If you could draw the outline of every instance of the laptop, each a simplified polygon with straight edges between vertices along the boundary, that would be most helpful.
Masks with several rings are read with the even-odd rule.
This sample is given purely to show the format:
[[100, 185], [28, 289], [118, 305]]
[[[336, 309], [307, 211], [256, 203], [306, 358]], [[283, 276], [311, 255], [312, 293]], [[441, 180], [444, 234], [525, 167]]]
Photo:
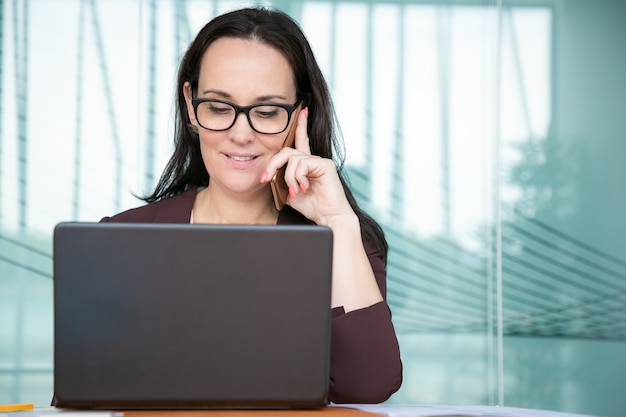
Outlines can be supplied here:
[[261, 226], [105, 223], [59, 223], [54, 230], [54, 385], [57, 407], [96, 409], [322, 408], [326, 405], [329, 380], [330, 303], [332, 258], [332, 232], [328, 228], [316, 226]]

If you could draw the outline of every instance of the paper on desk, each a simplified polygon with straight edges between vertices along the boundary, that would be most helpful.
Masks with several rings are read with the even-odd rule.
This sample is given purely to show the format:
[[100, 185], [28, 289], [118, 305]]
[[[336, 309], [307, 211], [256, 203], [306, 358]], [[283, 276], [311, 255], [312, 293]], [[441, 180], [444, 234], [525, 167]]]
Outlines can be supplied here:
[[592, 416], [550, 411], [509, 407], [487, 406], [453, 406], [419, 405], [403, 405], [389, 404], [367, 405], [354, 404], [352, 405], [342, 405], [342, 406], [379, 414], [390, 417], [594, 417]]
[[93, 411], [89, 410], [77, 410], [63, 409], [52, 407], [44, 407], [40, 408], [36, 408], [32, 410], [15, 412], [0, 413], [0, 417], [64, 417], [65, 414], [69, 417], [117, 417], [118, 413], [121, 417], [122, 414], [116, 412], [96, 410]]

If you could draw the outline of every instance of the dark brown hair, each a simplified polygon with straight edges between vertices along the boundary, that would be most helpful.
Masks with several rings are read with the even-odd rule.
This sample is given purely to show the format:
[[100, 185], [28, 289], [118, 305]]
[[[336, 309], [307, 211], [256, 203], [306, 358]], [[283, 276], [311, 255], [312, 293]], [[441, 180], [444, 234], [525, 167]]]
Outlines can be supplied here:
[[275, 48], [285, 56], [293, 71], [297, 97], [302, 100], [309, 109], [308, 132], [312, 154], [333, 159], [337, 165], [340, 178], [350, 204], [360, 220], [362, 232], [381, 252], [385, 260], [388, 248], [382, 229], [372, 218], [360, 209], [341, 172], [344, 160], [343, 143], [341, 142], [335, 114], [327, 84], [317, 63], [308, 41], [296, 22], [284, 12], [259, 7], [241, 9], [221, 15], [213, 19], [202, 28], [187, 50], [181, 62], [178, 74], [177, 89], [177, 108], [175, 134], [175, 150], [152, 194], [143, 199], [148, 202], [152, 202], [181, 193], [192, 186], [207, 186], [209, 181], [209, 176], [202, 159], [197, 133], [189, 129], [189, 121], [183, 89], [185, 82], [190, 82], [192, 92], [197, 89], [202, 57], [209, 46], [218, 39], [228, 37], [254, 40]]

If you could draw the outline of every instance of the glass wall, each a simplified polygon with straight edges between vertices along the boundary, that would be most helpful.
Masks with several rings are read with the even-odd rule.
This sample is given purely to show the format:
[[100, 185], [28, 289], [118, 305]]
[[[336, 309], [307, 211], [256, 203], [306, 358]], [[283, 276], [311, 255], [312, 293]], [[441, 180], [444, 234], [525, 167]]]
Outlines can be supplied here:
[[[626, 407], [626, 288], [626, 163], [626, 48], [626, 4], [619, 0], [417, 1], [311, 1], [265, 1], [291, 14], [303, 26], [331, 86], [346, 146], [346, 171], [360, 203], [383, 224], [391, 248], [388, 267], [388, 294], [405, 366], [405, 382], [391, 403], [460, 404], [498, 404], [618, 417]], [[49, 403], [52, 391], [52, 230], [57, 222], [71, 220], [92, 221], [141, 204], [137, 197], [153, 187], [172, 149], [174, 93], [177, 64], [187, 44], [207, 19], [247, 3], [239, 1], [181, 0], [23, 0], [0, 3], [0, 402]]]

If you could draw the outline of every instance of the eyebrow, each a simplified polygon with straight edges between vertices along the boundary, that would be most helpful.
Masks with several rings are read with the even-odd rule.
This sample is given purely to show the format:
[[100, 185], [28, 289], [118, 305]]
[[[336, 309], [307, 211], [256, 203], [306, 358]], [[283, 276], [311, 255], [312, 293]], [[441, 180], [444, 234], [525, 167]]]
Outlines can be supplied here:
[[[228, 93], [221, 90], [210, 89], [202, 91], [202, 94], [205, 95], [213, 94], [225, 99], [232, 99], [232, 95]], [[288, 99], [284, 96], [279, 94], [270, 94], [261, 96], [255, 98], [255, 101], [259, 102], [260, 101], [267, 101], [275, 99], [286, 100]]]

